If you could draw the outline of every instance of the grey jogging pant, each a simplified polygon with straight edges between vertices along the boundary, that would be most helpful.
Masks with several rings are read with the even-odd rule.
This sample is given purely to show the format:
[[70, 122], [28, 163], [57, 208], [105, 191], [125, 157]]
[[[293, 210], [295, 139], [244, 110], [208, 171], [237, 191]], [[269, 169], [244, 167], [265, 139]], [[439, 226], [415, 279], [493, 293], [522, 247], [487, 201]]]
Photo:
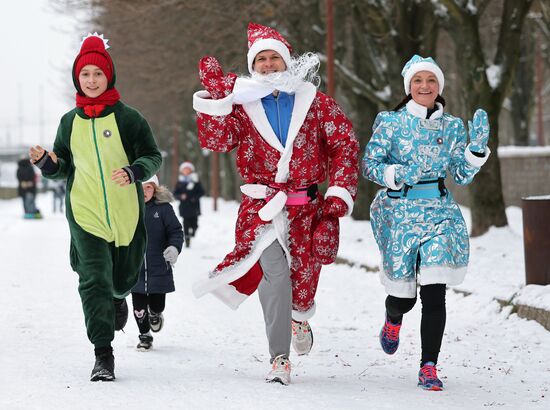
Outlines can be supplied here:
[[288, 358], [290, 350], [291, 336], [292, 294], [290, 271], [284, 251], [278, 242], [274, 241], [270, 246], [265, 249], [261, 256], [259, 261], [263, 271], [263, 277], [258, 287], [259, 297], [262, 306], [268, 341], [271, 360], [280, 355], [284, 355]]

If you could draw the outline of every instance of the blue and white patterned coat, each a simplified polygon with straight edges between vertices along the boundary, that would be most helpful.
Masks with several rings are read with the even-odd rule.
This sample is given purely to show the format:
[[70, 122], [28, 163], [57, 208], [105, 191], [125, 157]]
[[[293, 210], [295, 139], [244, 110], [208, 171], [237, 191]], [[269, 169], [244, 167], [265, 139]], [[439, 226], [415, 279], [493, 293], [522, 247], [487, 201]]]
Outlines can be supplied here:
[[[424, 199], [389, 198], [385, 190], [379, 190], [371, 206], [371, 222], [375, 238], [382, 255], [381, 279], [389, 295], [410, 299], [416, 296], [416, 286], [440, 283], [455, 285], [463, 282], [469, 257], [469, 238], [465, 222], [457, 204], [450, 193], [443, 197]], [[423, 180], [445, 178], [448, 173], [459, 185], [469, 184], [488, 157], [489, 152], [482, 158], [472, 155], [467, 146], [467, 132], [461, 119], [443, 113], [443, 107], [438, 103], [438, 110], [426, 119], [427, 108], [412, 101], [398, 111], [379, 113], [373, 126], [373, 134], [363, 156], [363, 176], [380, 185], [393, 189], [401, 189], [394, 180], [396, 167], [420, 164], [427, 171]]]

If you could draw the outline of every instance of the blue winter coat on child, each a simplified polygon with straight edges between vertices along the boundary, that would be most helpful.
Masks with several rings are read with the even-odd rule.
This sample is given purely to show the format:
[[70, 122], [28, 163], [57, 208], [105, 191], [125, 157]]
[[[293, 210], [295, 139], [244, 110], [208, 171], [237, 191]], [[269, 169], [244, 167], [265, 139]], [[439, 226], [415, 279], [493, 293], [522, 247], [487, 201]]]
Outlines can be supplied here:
[[[469, 258], [469, 238], [466, 226], [459, 208], [450, 193], [437, 197], [417, 199], [389, 197], [387, 190], [379, 190], [371, 206], [371, 222], [374, 235], [382, 255], [381, 280], [388, 294], [404, 298], [415, 298], [417, 284], [424, 285], [439, 283], [454, 285], [463, 282]], [[443, 107], [437, 102], [438, 108], [427, 120], [427, 108], [411, 100], [404, 107], [397, 111], [379, 113], [373, 126], [373, 134], [366, 148], [363, 160], [363, 175], [368, 179], [391, 190], [401, 189], [394, 180], [397, 167], [421, 164], [425, 172], [421, 181], [443, 179], [449, 174], [458, 185], [469, 184], [489, 156], [489, 149], [483, 158], [476, 156], [467, 148], [467, 134], [462, 120], [451, 115], [443, 113]]]
[[175, 246], [179, 252], [181, 252], [183, 241], [183, 235], [182, 226], [177, 217], [171, 204], [166, 200], [160, 199], [156, 196], [146, 203], [145, 210], [145, 220], [147, 235], [147, 249], [141, 269], [138, 281], [132, 290], [133, 293], [149, 294], [173, 292], [175, 289], [172, 268], [168, 262], [164, 259], [163, 254], [164, 250], [169, 246]]

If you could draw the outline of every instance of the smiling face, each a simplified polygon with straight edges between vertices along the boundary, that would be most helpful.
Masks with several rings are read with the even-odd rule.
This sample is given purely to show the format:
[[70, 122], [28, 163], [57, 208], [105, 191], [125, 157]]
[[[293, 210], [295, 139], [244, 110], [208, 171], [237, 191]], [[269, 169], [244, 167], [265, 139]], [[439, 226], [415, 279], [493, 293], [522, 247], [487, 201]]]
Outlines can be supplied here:
[[145, 183], [144, 185], [143, 183], [144, 198], [144, 202], [148, 202], [154, 196], [155, 192], [155, 184], [153, 183]]
[[426, 71], [420, 71], [413, 76], [410, 83], [410, 89], [411, 95], [414, 101], [419, 104], [429, 108], [434, 108], [435, 100], [438, 94], [439, 88], [439, 84], [436, 76], [432, 72]]
[[102, 70], [98, 67], [94, 65], [87, 65], [82, 68], [79, 74], [78, 78], [80, 87], [82, 91], [87, 97], [91, 98], [95, 98], [99, 96], [105, 92], [108, 86], [108, 80], [106, 76]]
[[281, 72], [286, 70], [286, 65], [283, 59], [280, 54], [273, 50], [264, 50], [256, 55], [253, 65], [253, 69], [258, 73], [263, 74], [269, 74], [275, 72]]

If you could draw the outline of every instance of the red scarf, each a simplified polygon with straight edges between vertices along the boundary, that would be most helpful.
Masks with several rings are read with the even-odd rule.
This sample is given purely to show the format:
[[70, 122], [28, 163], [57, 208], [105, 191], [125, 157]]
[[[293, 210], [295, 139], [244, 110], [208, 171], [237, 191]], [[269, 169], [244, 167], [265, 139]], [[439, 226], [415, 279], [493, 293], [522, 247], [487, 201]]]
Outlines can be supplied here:
[[106, 106], [111, 106], [117, 103], [120, 99], [120, 95], [118, 91], [114, 87], [107, 90], [99, 96], [95, 98], [91, 98], [86, 96], [81, 96], [80, 94], [76, 93], [76, 106], [84, 109], [85, 114], [92, 118], [99, 116]]

